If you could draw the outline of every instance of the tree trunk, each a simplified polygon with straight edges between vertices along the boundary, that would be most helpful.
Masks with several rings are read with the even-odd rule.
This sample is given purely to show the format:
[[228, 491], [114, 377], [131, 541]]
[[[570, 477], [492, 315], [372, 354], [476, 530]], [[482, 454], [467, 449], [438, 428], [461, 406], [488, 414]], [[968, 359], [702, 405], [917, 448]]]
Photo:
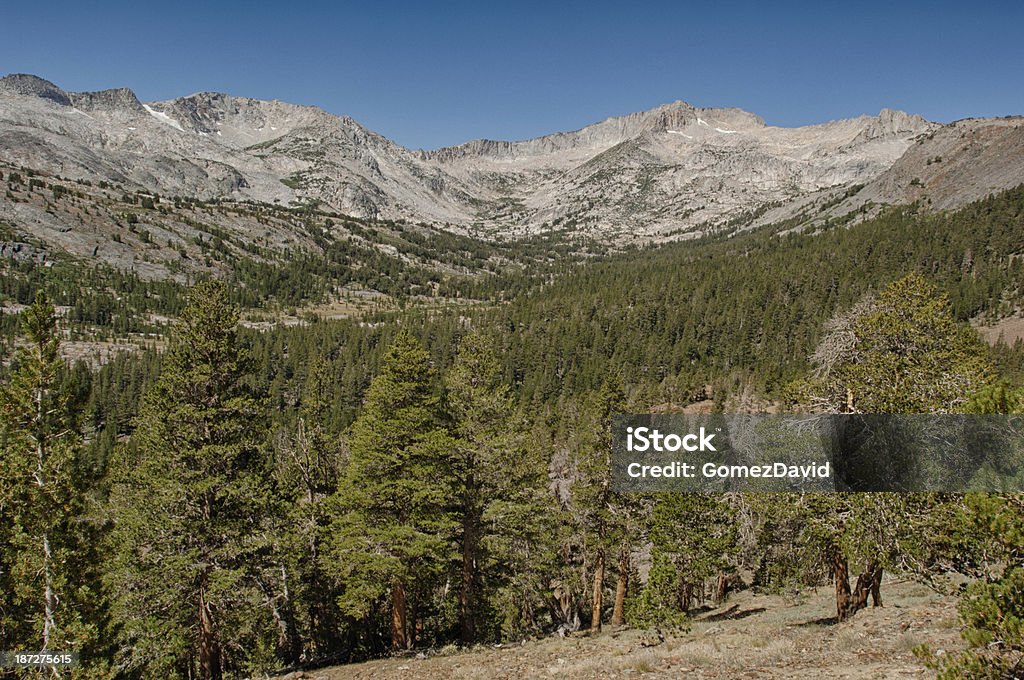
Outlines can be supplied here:
[[848, 563], [845, 557], [839, 549], [835, 548], [832, 552], [831, 558], [831, 562], [835, 584], [836, 596], [837, 620], [841, 622], [845, 621], [850, 614], [851, 604], [851, 593], [849, 581]]
[[[324, 594], [318, 597], [308, 598], [308, 614], [310, 622], [310, 637], [313, 649], [313, 656], [323, 656], [326, 650], [336, 649], [344, 643], [339, 633], [340, 627], [337, 622], [335, 598], [335, 593], [320, 567], [319, 549], [316, 531], [312, 532], [308, 538], [310, 568], [307, 579], [309, 592]], [[314, 514], [309, 517], [312, 526], [322, 526], [321, 518]]]
[[603, 585], [605, 573], [605, 556], [603, 548], [598, 548], [593, 587], [591, 630], [601, 631], [601, 616], [603, 604]]
[[[57, 599], [53, 584], [54, 580], [52, 568], [52, 550], [48, 533], [44, 532], [42, 537], [43, 549], [44, 601], [43, 642], [42, 650], [47, 652], [52, 637], [56, 629], [56, 613]], [[34, 478], [42, 493], [45, 494], [46, 483], [47, 441], [45, 430], [42, 426], [46, 417], [45, 406], [46, 388], [41, 382], [37, 387], [34, 400], [36, 409], [35, 420], [40, 432], [35, 434], [36, 442], [37, 469]]]
[[[478, 538], [475, 503], [468, 496], [464, 506], [463, 519], [463, 544], [461, 586], [459, 601], [459, 613], [461, 624], [461, 643], [468, 645], [475, 641], [475, 632], [474, 591], [476, 576], [476, 557]], [[469, 484], [474, 483], [470, 477]]]
[[408, 648], [407, 625], [407, 606], [405, 589], [403, 584], [397, 582], [392, 585], [391, 600], [391, 625], [392, 651], [402, 651]]
[[718, 576], [714, 590], [714, 597], [717, 604], [723, 603], [731, 592], [744, 586], [743, 579], [737, 574], [731, 573], [720, 572]]
[[863, 592], [859, 593], [860, 607], [866, 607], [869, 595], [873, 602], [873, 607], [878, 607], [882, 606], [882, 602], [880, 592], [880, 587], [883, 574], [883, 569], [873, 557], [867, 563], [864, 571], [858, 578], [857, 589]]
[[552, 614], [555, 620], [561, 622], [565, 630], [575, 631], [579, 629], [580, 621], [580, 614], [577, 604], [573, 595], [568, 589], [563, 588], [562, 584], [558, 582], [552, 582], [553, 589], [552, 594], [553, 599]]
[[866, 606], [871, 587], [871, 580], [870, 571], [866, 571], [859, 574], [852, 592], [850, 607], [850, 615]]
[[201, 578], [199, 593], [199, 644], [200, 676], [201, 680], [221, 680], [220, 650], [216, 640], [214, 626], [206, 599], [207, 581], [207, 576], [205, 572]]
[[618, 568], [618, 572], [616, 592], [611, 623], [613, 626], [620, 626], [625, 624], [624, 606], [629, 584], [630, 558], [630, 549], [628, 543], [621, 547]]
[[313, 657], [322, 657], [330, 650], [334, 650], [343, 646], [344, 641], [340, 633], [341, 627], [337, 620], [336, 611], [334, 602], [335, 592], [322, 574], [318, 567], [314, 565], [308, 580], [310, 592], [323, 593], [324, 596], [309, 598], [307, 610], [310, 622], [310, 637]]
[[47, 652], [52, 637], [56, 629], [55, 614], [57, 600], [53, 585], [53, 576], [51, 567], [52, 553], [48, 534], [43, 534], [44, 562], [44, 579], [45, 583], [44, 596], [44, 603], [45, 607], [44, 616], [43, 645], [42, 650]]
[[288, 583], [289, 576], [285, 564], [280, 562], [279, 566], [282, 580], [282, 601], [281, 613], [274, 615], [280, 617], [279, 624], [281, 628], [281, 648], [283, 660], [289, 665], [298, 663], [302, 655], [302, 642], [296, 621], [295, 610], [290, 594]]
[[853, 595], [852, 609], [851, 613], [867, 606], [869, 595], [872, 599], [875, 607], [881, 606], [880, 586], [883, 572], [882, 566], [878, 565], [875, 559], [871, 558], [867, 563], [864, 570], [858, 577]]
[[692, 583], [684, 582], [679, 585], [678, 597], [679, 607], [682, 612], [689, 612], [692, 603], [694, 587]]

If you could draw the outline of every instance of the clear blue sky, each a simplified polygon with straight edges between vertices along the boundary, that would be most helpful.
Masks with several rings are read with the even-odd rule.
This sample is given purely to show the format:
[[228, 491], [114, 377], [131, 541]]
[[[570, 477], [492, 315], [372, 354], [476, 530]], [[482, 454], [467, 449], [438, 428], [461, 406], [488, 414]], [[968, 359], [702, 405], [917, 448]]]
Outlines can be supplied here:
[[431, 148], [477, 138], [520, 139], [578, 127], [605, 118], [681, 99], [698, 106], [737, 106], [761, 115], [770, 124], [792, 126], [898, 108], [942, 122], [964, 117], [1024, 114], [1024, 5], [1023, 1], [965, 2], [849, 2], [648, 2], [633, 7], [623, 2], [491, 2], [232, 2], [34, 2], [23, 0], [0, 9], [0, 73], [30, 71], [72, 91], [129, 86], [144, 100], [165, 99], [205, 90], [316, 105], [334, 113], [345, 114], [407, 146]]

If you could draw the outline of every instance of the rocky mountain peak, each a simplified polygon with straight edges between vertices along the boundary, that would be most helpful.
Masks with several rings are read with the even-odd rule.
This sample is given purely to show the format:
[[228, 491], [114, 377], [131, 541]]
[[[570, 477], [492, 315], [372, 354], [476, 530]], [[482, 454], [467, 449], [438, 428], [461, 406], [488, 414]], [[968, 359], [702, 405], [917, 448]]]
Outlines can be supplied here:
[[915, 114], [909, 114], [902, 111], [885, 108], [880, 111], [878, 118], [880, 125], [886, 126], [893, 132], [901, 132], [918, 130], [929, 127], [931, 124], [924, 118]]
[[139, 113], [144, 111], [143, 106], [133, 91], [128, 88], [116, 88], [93, 92], [83, 92], [69, 93], [68, 96], [75, 107], [85, 111], [128, 111]]
[[929, 130], [934, 126], [921, 116], [909, 114], [902, 111], [884, 108], [877, 117], [868, 117], [869, 122], [859, 135], [857, 141], [867, 141], [882, 138], [918, 134]]
[[166, 102], [158, 102], [150, 106], [156, 110], [169, 115], [173, 112], [173, 117], [195, 131], [208, 134], [216, 132], [217, 123], [222, 123], [226, 117], [238, 114], [243, 107], [231, 96], [223, 93], [211, 92], [200, 92]]
[[70, 106], [71, 102], [68, 93], [53, 83], [40, 77], [30, 74], [11, 74], [0, 79], [0, 90], [19, 95], [39, 97], [64, 106]]
[[324, 129], [329, 125], [337, 125], [340, 119], [314, 107], [291, 104], [277, 100], [262, 100], [216, 92], [198, 92], [187, 96], [165, 101], [151, 102], [146, 105], [149, 111], [168, 124], [199, 135], [212, 138], [218, 143], [235, 148], [243, 148], [281, 138], [302, 128], [319, 127]]
[[697, 112], [696, 108], [681, 99], [671, 103], [659, 106], [653, 109], [621, 117], [627, 120], [635, 119], [642, 122], [650, 131], [662, 131], [682, 126], [695, 121]]
[[697, 127], [720, 134], [733, 134], [740, 129], [748, 131], [764, 128], [766, 124], [760, 117], [737, 108], [696, 108], [682, 99], [647, 110], [614, 116], [570, 132], [561, 132], [521, 141], [503, 141], [487, 139], [474, 140], [455, 146], [419, 152], [420, 158], [445, 163], [457, 162], [474, 158], [509, 159], [523, 158], [582, 149], [601, 151], [648, 133], [679, 132], [684, 129]]

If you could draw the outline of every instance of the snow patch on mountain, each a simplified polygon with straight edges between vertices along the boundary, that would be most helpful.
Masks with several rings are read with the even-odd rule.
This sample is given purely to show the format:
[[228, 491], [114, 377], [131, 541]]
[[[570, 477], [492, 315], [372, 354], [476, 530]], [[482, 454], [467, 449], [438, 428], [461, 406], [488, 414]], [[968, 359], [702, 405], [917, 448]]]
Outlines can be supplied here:
[[181, 125], [167, 114], [156, 110], [144, 103], [143, 106], [148, 113], [158, 120], [180, 131], [185, 132]]

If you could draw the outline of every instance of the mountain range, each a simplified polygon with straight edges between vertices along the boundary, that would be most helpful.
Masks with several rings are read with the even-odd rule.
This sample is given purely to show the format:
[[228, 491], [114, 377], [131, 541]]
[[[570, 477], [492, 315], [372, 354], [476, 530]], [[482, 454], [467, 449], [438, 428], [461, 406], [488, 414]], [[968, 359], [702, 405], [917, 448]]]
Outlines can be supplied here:
[[143, 103], [127, 88], [71, 93], [36, 75], [14, 74], [0, 79], [0, 161], [76, 180], [103, 180], [127, 189], [202, 199], [248, 200], [287, 206], [314, 205], [362, 218], [424, 222], [463, 234], [485, 237], [505, 237], [560, 231], [618, 244], [684, 237], [723, 225], [802, 217], [814, 219], [889, 203], [919, 201], [936, 208], [952, 207], [1024, 181], [1024, 131], [1021, 118], [974, 119], [943, 125], [887, 108], [878, 114], [796, 128], [772, 127], [755, 115], [736, 108], [698, 108], [681, 101], [525, 141], [476, 140], [437, 150], [409, 150], [349, 118], [313, 107], [205, 92], [169, 100]]

